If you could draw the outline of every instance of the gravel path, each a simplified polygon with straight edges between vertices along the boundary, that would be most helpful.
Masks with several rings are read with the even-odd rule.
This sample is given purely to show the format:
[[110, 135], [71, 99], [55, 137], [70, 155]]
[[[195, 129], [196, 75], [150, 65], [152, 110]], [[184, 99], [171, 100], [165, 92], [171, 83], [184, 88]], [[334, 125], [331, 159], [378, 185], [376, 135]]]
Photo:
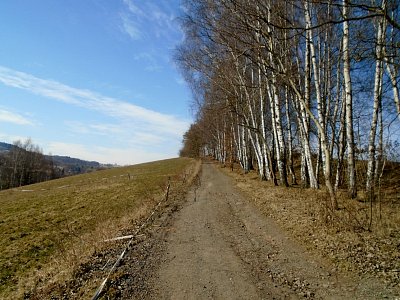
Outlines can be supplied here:
[[[212, 163], [204, 163], [200, 174], [189, 192], [179, 191], [163, 204], [129, 250], [117, 269], [112, 275], [100, 299], [276, 299], [400, 299], [384, 288], [376, 279], [349, 274], [338, 273], [332, 264], [308, 252], [284, 231], [270, 218], [264, 215], [236, 188], [232, 178], [225, 175]], [[81, 291], [91, 279], [104, 277], [104, 259], [115, 258], [121, 251], [122, 242], [116, 242], [115, 246], [97, 254], [95, 261], [82, 265], [75, 279], [63, 289], [62, 297], [52, 297], [52, 299], [81, 299]]]
[[288, 237], [272, 220], [265, 217], [240, 194], [234, 187], [231, 179], [224, 175], [212, 164], [204, 164], [201, 176], [201, 185], [189, 193], [187, 202], [177, 214], [166, 235], [164, 253], [161, 257], [157, 275], [153, 277], [153, 287], [150, 297], [154, 299], [297, 299], [301, 298], [344, 299], [374, 299], [386, 297], [370, 282], [361, 283], [356, 280], [337, 275], [329, 264], [309, 255], [302, 247]]

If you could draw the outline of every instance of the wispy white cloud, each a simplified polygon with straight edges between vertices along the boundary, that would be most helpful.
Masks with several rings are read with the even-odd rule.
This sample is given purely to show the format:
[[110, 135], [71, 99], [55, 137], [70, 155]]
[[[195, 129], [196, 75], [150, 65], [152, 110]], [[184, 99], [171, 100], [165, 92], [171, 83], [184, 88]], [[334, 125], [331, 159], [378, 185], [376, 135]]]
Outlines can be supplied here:
[[143, 130], [160, 135], [168, 135], [175, 138], [180, 138], [183, 133], [187, 128], [189, 123], [187, 120], [183, 120], [171, 115], [164, 114], [154, 111], [123, 101], [96, 93], [89, 90], [77, 89], [52, 80], [41, 79], [26, 73], [21, 72], [0, 66], [0, 81], [5, 85], [21, 89], [62, 102], [90, 110], [99, 112], [103, 114], [117, 119], [120, 121], [128, 122], [137, 129]]
[[128, 8], [131, 13], [138, 16], [145, 16], [145, 13], [137, 6], [136, 6], [132, 0], [123, 0], [123, 2]]
[[[150, 0], [137, 2], [130, 0], [123, 0], [126, 10], [121, 15], [121, 23], [122, 21], [124, 31], [134, 39], [138, 39], [144, 36], [142, 35], [131, 34], [132, 26], [136, 32], [146, 31], [150, 39], [159, 38], [174, 44], [181, 39], [176, 37], [183, 35], [176, 21], [176, 16], [168, 1], [154, 1]], [[131, 25], [126, 27], [125, 24]]]
[[71, 133], [81, 135], [85, 135], [106, 136], [111, 138], [114, 140], [121, 139], [122, 141], [127, 139], [129, 135], [129, 129], [125, 128], [126, 126], [122, 124], [98, 123], [84, 123], [80, 121], [64, 121], [65, 124]]
[[23, 116], [19, 114], [14, 113], [3, 109], [0, 109], [0, 122], [4, 122], [9, 123], [20, 125], [33, 125], [33, 122], [27, 119]]
[[148, 151], [137, 148], [126, 148], [122, 149], [118, 148], [93, 146], [91, 147], [80, 144], [57, 142], [52, 142], [47, 145], [47, 150], [55, 155], [60, 154], [79, 158], [87, 160], [94, 160], [103, 163], [115, 163], [120, 165], [133, 164], [152, 161], [162, 159], [170, 158], [176, 156], [166, 153], [160, 153]]
[[134, 59], [137, 61], [143, 61], [147, 64], [145, 68], [145, 70], [153, 72], [155, 71], [159, 71], [163, 68], [162, 67], [157, 61], [157, 60], [154, 55], [151, 54], [147, 52], [145, 53], [141, 53], [134, 56]]
[[122, 125], [110, 124], [92, 124], [88, 126], [99, 134], [102, 135], [111, 135], [120, 134], [124, 132], [125, 130], [120, 126]]
[[120, 14], [122, 24], [121, 28], [123, 32], [124, 32], [130, 36], [133, 40], [139, 40], [141, 37], [142, 39], [142, 33], [137, 23], [132, 20], [127, 14], [123, 13]]
[[182, 77], [179, 77], [175, 78], [176, 83], [180, 85], [185, 85], [186, 83], [186, 82]]
[[24, 141], [29, 137], [25, 136], [15, 135], [11, 135], [3, 133], [0, 132], [0, 140], [4, 142], [12, 144], [13, 143], [16, 141]]
[[144, 130], [140, 131], [136, 130], [132, 131], [129, 123], [119, 124], [101, 123], [86, 123], [79, 121], [66, 121], [65, 124], [70, 132], [79, 136], [85, 135], [109, 137], [113, 142], [122, 143], [126, 146], [131, 147], [145, 147], [149, 145], [156, 147], [162, 146], [166, 142], [169, 144], [174, 143], [169, 138], [163, 135], [158, 135], [157, 132], [153, 132]]
[[166, 54], [165, 51], [160, 51], [161, 48], [171, 51], [183, 40], [183, 33], [177, 21], [177, 7], [173, 6], [169, 0], [148, 0], [144, 1], [132, 0], [119, 0], [123, 3], [123, 8], [120, 12], [120, 26], [121, 31], [131, 38], [140, 48], [143, 48], [143, 42], [146, 42], [145, 52], [142, 51], [133, 58], [139, 60], [145, 65], [145, 70], [152, 72], [159, 71], [171, 63], [170, 53]]
[[158, 145], [165, 141], [165, 138], [161, 136], [156, 135], [152, 133], [140, 132], [135, 132], [134, 134], [133, 132], [132, 140], [136, 143], [140, 145], [141, 144], [149, 144]]
[[86, 125], [81, 122], [77, 121], [66, 121], [63, 123], [67, 126], [68, 130], [74, 133], [79, 134], [90, 134], [90, 131]]

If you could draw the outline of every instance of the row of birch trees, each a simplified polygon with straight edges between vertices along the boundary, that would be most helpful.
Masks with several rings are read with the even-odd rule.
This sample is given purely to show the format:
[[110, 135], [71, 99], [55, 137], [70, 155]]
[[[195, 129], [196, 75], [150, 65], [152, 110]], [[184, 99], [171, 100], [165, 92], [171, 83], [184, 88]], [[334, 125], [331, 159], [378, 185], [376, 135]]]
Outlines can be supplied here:
[[[355, 199], [358, 190], [365, 189], [369, 195], [373, 195], [376, 183], [385, 161], [387, 147], [400, 138], [396, 133], [400, 119], [399, 82], [400, 18], [399, 1], [311, 0], [185, 0], [184, 5], [185, 14], [180, 21], [186, 37], [176, 52], [176, 60], [193, 92], [195, 103], [196, 121], [185, 134], [181, 154], [190, 156], [211, 155], [225, 164], [237, 162], [246, 171], [256, 168], [261, 179], [273, 181], [277, 185], [301, 184], [316, 189], [323, 182], [330, 195], [332, 208], [337, 208], [336, 191], [341, 188], [347, 188], [350, 197]], [[366, 175], [357, 172], [356, 161], [367, 161]], [[295, 172], [295, 161], [300, 165], [300, 179]]]

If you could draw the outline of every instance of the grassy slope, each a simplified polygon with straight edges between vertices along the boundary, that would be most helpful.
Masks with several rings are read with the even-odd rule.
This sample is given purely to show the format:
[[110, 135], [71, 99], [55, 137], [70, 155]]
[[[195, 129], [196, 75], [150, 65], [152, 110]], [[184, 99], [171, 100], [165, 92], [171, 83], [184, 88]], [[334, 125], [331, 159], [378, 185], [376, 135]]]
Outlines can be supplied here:
[[[104, 236], [111, 233], [100, 228], [118, 224], [118, 220], [129, 215], [134, 219], [135, 213], [146, 210], [146, 207], [152, 207], [161, 196], [166, 183], [169, 177], [176, 178], [182, 175], [184, 171], [194, 161], [180, 158], [95, 172], [61, 179], [0, 192], [0, 298], [9, 294], [11, 290], [15, 290], [19, 280], [27, 276], [37, 269], [45, 268], [47, 263], [54, 257], [64, 253], [73, 246], [77, 238], [82, 240], [82, 236], [90, 236], [95, 230], [98, 238], [103, 238], [97, 232], [103, 232]], [[128, 174], [132, 177], [129, 181]]]

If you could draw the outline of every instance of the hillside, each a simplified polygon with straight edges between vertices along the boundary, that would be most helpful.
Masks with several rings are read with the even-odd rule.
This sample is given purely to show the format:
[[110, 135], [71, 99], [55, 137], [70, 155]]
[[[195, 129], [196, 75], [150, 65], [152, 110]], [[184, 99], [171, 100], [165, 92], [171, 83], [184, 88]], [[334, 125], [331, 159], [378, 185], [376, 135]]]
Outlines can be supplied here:
[[[54, 167], [58, 169], [61, 176], [73, 175], [85, 173], [101, 169], [115, 167], [115, 165], [109, 164], [102, 164], [96, 161], [88, 161], [80, 159], [67, 156], [53, 155], [45, 155], [45, 158], [53, 162]], [[14, 145], [3, 142], [0, 142], [0, 155], [4, 155], [10, 151], [14, 146]]]
[[193, 170], [194, 161], [190, 159], [172, 159], [150, 163], [110, 169], [59, 179], [0, 192], [0, 254], [0, 299], [27, 296], [41, 288], [48, 288], [48, 285], [61, 283], [71, 277], [77, 266], [85, 261], [96, 250], [104, 246], [104, 239], [116, 236], [125, 228], [130, 228], [146, 217], [162, 197], [169, 178], [171, 185], [171, 192], [176, 192]]
[[54, 166], [63, 171], [63, 175], [73, 175], [90, 172], [96, 170], [107, 168], [115, 167], [115, 165], [107, 164], [102, 164], [96, 161], [89, 161], [83, 160], [76, 158], [72, 158], [68, 156], [50, 155], [46, 155], [47, 158], [53, 161]]
[[346, 206], [337, 213], [334, 220], [326, 214], [326, 192], [301, 189], [297, 186], [289, 188], [277, 187], [258, 179], [255, 172], [244, 174], [237, 169], [220, 168], [214, 163], [205, 161], [192, 187], [182, 201], [170, 200], [158, 209], [145, 229], [128, 241], [111, 241], [109, 247], [97, 251], [90, 261], [80, 266], [74, 277], [66, 286], [38, 295], [35, 299], [49, 298], [56, 299], [80, 299], [92, 297], [96, 299], [348, 299], [397, 299], [400, 293], [398, 272], [399, 268], [398, 229], [398, 216], [387, 214], [397, 210], [386, 203], [382, 205], [382, 216], [386, 219], [379, 227], [393, 232], [389, 236], [375, 227], [372, 232], [362, 231], [353, 227], [364, 215], [362, 203], [351, 208], [346, 201], [340, 201], [340, 205]]
[[14, 146], [12, 145], [7, 143], [1, 142], [0, 143], [0, 153], [2, 152], [6, 152], [10, 150], [12, 150], [10, 149]]

